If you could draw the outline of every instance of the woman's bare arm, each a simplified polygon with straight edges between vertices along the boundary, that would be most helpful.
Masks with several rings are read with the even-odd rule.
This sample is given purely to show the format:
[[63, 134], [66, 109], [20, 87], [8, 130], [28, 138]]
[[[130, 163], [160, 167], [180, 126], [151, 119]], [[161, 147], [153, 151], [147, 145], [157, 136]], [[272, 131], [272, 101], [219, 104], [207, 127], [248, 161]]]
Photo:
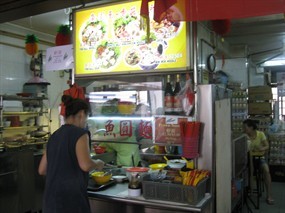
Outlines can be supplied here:
[[88, 172], [94, 169], [102, 170], [104, 166], [104, 162], [101, 160], [92, 160], [90, 156], [89, 141], [88, 135], [86, 134], [85, 134], [79, 138], [76, 144], [76, 154], [78, 162], [80, 167], [83, 171]]
[[269, 147], [269, 144], [267, 140], [263, 140], [262, 142], [261, 140], [261, 146], [259, 147], [259, 151], [268, 151]]

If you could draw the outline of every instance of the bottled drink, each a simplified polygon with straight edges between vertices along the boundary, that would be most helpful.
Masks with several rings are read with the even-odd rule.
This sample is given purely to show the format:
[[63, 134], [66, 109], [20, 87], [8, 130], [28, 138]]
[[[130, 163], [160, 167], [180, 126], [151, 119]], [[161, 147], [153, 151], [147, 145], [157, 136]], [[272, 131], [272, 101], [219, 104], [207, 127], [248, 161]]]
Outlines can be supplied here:
[[173, 112], [173, 106], [174, 94], [172, 88], [172, 86], [170, 80], [170, 75], [167, 75], [167, 82], [165, 88], [164, 100], [164, 104], [165, 114], [167, 115], [171, 115]]
[[180, 77], [178, 73], [176, 77], [176, 82], [174, 91], [173, 106], [173, 114], [177, 115], [181, 115], [183, 111], [182, 107], [182, 103], [181, 99], [179, 95], [179, 93], [181, 90], [180, 81]]

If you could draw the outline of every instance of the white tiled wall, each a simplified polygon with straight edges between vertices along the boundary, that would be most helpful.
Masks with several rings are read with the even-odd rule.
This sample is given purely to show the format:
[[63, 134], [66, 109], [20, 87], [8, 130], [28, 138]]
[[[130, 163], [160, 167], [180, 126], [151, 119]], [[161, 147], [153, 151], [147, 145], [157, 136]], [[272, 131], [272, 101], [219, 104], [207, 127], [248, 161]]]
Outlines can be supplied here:
[[[25, 40], [10, 37], [0, 34], [0, 94], [8, 94], [10, 95], [22, 92], [23, 86], [33, 75], [29, 68], [30, 64], [31, 56], [26, 53], [24, 48], [25, 44]], [[48, 86], [48, 94], [49, 100], [45, 102], [45, 105], [51, 109], [51, 132], [55, 131], [59, 126], [59, 118], [58, 107], [60, 103], [63, 90], [67, 89], [68, 86], [66, 82], [69, 76], [65, 73], [64, 77], [59, 77], [59, 72], [46, 72], [44, 68], [43, 76], [46, 80], [52, 84]], [[27, 29], [20, 28], [18, 32], [14, 26], [13, 29], [13, 33], [17, 33], [24, 35], [33, 33], [39, 37], [39, 41], [41, 38], [39, 33], [35, 32], [31, 32]], [[7, 25], [3, 24], [0, 24], [0, 30], [7, 30]], [[49, 47], [40, 44], [39, 49], [44, 51]], [[55, 40], [51, 40], [52, 43]]]
[[27, 56], [24, 50], [19, 48], [4, 45], [0, 45], [0, 53], [1, 51], [0, 58], [0, 93], [3, 94], [14, 94], [22, 91], [23, 84], [32, 77], [31, 73], [32, 74], [29, 70], [29, 64], [27, 64]]

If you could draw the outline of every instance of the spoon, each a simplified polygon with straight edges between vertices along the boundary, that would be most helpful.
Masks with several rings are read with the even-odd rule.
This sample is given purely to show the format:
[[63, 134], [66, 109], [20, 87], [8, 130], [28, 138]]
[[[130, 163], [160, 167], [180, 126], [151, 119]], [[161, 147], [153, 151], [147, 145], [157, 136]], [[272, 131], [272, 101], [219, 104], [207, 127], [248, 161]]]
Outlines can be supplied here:
[[165, 155], [164, 158], [167, 162], [168, 160], [168, 159]]
[[108, 171], [106, 172], [101, 176], [106, 176], [112, 173], [110, 172], [112, 171]]

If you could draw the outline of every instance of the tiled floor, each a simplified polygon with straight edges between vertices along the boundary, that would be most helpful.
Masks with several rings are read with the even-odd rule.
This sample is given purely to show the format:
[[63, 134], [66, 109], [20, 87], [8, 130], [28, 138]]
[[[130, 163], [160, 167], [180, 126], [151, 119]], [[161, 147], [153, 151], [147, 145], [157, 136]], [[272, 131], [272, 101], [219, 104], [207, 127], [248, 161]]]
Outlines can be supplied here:
[[[253, 213], [285, 213], [285, 182], [273, 182], [272, 185], [272, 191], [273, 197], [275, 201], [274, 205], [268, 205], [266, 202], [265, 192], [262, 193], [262, 197], [260, 199], [260, 205], [259, 209], [255, 209], [253, 205], [248, 201], [248, 203]], [[247, 213], [248, 212], [246, 207], [245, 207], [243, 212]]]

